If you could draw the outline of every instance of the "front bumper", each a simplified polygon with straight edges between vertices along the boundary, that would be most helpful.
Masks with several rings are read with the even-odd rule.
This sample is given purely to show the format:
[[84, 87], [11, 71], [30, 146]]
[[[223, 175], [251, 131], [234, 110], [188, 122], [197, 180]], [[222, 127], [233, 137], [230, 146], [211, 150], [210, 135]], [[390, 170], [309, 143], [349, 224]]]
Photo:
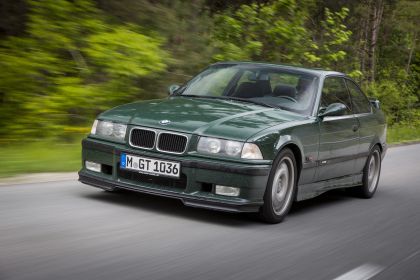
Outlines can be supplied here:
[[[79, 173], [79, 181], [86, 184], [108, 190], [123, 189], [155, 195], [179, 199], [187, 206], [197, 207], [232, 212], [257, 212], [263, 203], [263, 198], [271, 165], [254, 165], [221, 161], [199, 159], [192, 156], [178, 156], [134, 149], [123, 144], [111, 144], [99, 140], [87, 138], [82, 143], [82, 151], [83, 167]], [[180, 162], [183, 180], [183, 184], [172, 184], [169, 179], [161, 181], [157, 185], [155, 178], [144, 179], [135, 172], [129, 172], [134, 176], [129, 176], [118, 168], [121, 152], [130, 154]], [[214, 188], [215, 184], [237, 187], [241, 188], [239, 197], [228, 197], [214, 194]], [[93, 172], [86, 169], [83, 163], [87, 160], [100, 163], [109, 167], [106, 172]]]

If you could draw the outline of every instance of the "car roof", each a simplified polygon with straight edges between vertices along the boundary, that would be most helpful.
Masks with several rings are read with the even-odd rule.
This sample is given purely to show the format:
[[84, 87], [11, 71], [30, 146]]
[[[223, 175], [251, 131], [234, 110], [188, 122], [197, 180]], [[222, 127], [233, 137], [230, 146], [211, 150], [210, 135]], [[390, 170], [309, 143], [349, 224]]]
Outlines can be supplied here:
[[277, 64], [262, 62], [237, 61], [228, 61], [224, 62], [218, 62], [211, 65], [241, 65], [260, 66], [271, 67], [279, 69], [292, 70], [314, 75], [319, 76], [326, 76], [331, 75], [346, 76], [344, 73], [340, 72], [322, 69], [314, 68], [306, 68], [298, 66], [289, 65], [283, 64]]

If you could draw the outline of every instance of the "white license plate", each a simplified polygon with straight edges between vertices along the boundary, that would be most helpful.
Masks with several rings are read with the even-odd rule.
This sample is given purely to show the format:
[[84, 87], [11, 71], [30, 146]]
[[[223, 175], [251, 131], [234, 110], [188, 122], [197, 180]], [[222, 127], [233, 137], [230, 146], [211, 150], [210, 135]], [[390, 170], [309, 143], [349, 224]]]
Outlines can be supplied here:
[[143, 157], [136, 156], [125, 154], [121, 154], [120, 161], [120, 168], [123, 169], [133, 170], [138, 172], [143, 173], [160, 176], [164, 176], [180, 178], [180, 171], [181, 167], [179, 162], [166, 161]]

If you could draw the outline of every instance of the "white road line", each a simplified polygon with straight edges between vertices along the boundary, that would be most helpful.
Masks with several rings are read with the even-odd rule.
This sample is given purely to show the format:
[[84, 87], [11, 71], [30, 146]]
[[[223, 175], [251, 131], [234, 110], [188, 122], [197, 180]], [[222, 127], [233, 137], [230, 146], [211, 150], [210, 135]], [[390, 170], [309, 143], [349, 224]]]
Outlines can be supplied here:
[[381, 272], [381, 271], [385, 268], [378, 265], [368, 264], [364, 264], [360, 266], [355, 268], [336, 278], [333, 279], [335, 280], [367, 280], [371, 278]]

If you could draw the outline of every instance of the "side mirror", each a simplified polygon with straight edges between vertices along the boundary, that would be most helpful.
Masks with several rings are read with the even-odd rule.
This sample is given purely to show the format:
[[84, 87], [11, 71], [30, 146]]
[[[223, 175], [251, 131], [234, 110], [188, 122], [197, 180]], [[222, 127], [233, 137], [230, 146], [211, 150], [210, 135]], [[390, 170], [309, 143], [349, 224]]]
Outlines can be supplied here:
[[380, 109], [380, 101], [378, 99], [374, 98], [369, 98], [369, 100], [372, 106], [377, 109]]
[[180, 85], [174, 84], [172, 86], [171, 84], [168, 88], [168, 94], [171, 95], [175, 93], [180, 87]]
[[321, 113], [318, 116], [322, 118], [328, 116], [343, 116], [347, 109], [347, 106], [341, 103], [332, 103]]

